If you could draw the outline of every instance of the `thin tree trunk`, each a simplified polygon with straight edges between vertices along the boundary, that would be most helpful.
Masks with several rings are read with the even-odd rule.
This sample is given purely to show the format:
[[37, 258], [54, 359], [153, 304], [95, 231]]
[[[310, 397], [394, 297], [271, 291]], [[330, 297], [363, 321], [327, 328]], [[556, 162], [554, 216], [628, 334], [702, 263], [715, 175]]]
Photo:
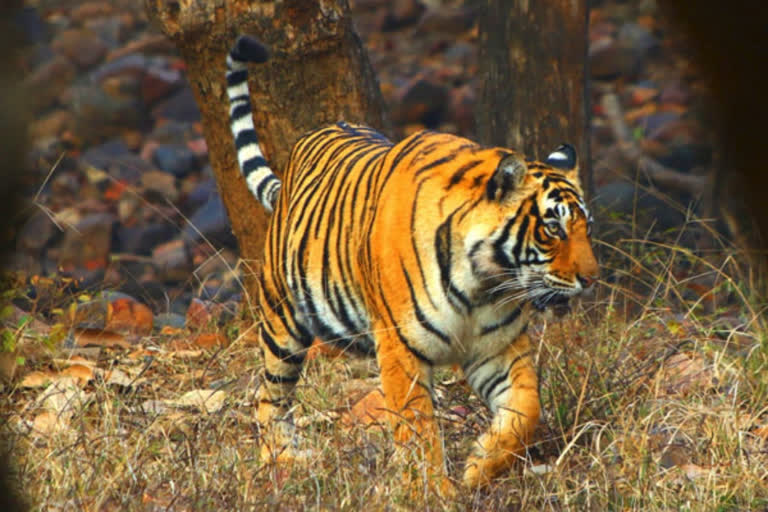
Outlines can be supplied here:
[[267, 218], [263, 209], [252, 197], [239, 171], [229, 126], [225, 82], [225, 55], [239, 34], [245, 33], [257, 37], [271, 48], [272, 58], [268, 63], [251, 67], [250, 83], [255, 125], [263, 151], [274, 170], [280, 175], [294, 142], [307, 131], [340, 120], [364, 123], [388, 133], [389, 129], [383, 113], [383, 103], [377, 82], [362, 44], [351, 23], [347, 0], [288, 0], [275, 2], [235, 0], [145, 0], [145, 7], [149, 17], [175, 42], [187, 64], [188, 77], [200, 109], [212, 167], [244, 261], [248, 264], [246, 288], [251, 295], [256, 284], [252, 278], [261, 260]]
[[577, 148], [585, 190], [590, 194], [592, 187], [588, 131], [588, 100], [586, 83], [588, 0], [489, 0], [480, 19], [480, 70], [484, 79], [477, 119], [479, 137], [484, 143], [507, 146], [522, 151], [528, 155], [539, 158], [562, 142], [568, 142]]

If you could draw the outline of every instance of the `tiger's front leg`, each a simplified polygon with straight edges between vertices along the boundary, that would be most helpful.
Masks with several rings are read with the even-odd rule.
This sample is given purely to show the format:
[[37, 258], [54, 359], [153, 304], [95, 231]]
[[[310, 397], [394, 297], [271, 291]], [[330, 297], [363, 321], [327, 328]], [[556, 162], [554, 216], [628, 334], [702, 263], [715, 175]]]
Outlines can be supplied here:
[[[446, 478], [442, 440], [437, 423], [434, 417], [434, 406], [432, 396], [432, 368], [429, 363], [421, 359], [398, 337], [396, 328], [379, 326], [375, 331], [377, 335], [377, 354], [388, 419], [393, 429], [397, 453], [405, 458], [405, 463], [410, 466], [405, 476], [408, 483], [418, 492], [423, 476], [426, 476], [430, 487], [437, 490], [445, 497], [453, 496], [455, 486]], [[426, 467], [422, 466], [422, 461], [426, 462]]]
[[463, 480], [466, 487], [475, 488], [488, 484], [490, 480], [510, 467], [524, 454], [526, 446], [530, 441], [538, 423], [540, 411], [537, 376], [533, 365], [530, 341], [527, 334], [523, 333], [504, 351], [498, 355], [474, 362], [464, 369], [467, 379], [472, 387], [489, 405], [494, 414], [490, 428], [476, 442], [473, 452], [467, 459]]

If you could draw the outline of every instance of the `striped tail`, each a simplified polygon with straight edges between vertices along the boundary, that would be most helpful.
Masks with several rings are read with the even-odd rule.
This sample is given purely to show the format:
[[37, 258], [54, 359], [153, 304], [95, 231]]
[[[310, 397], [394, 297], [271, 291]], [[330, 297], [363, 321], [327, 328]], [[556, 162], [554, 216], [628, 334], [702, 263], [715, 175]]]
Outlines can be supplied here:
[[269, 59], [268, 49], [255, 39], [248, 36], [240, 36], [227, 57], [227, 90], [230, 106], [230, 125], [234, 138], [239, 166], [249, 189], [268, 212], [272, 212], [280, 190], [281, 182], [268, 165], [260, 149], [252, 118], [252, 111], [247, 80], [247, 62], [263, 63]]

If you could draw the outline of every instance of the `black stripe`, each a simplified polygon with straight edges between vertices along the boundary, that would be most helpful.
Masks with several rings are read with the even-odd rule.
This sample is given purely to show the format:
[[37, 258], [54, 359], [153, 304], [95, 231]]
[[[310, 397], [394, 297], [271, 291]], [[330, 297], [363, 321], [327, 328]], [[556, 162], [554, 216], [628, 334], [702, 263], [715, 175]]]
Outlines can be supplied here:
[[478, 388], [478, 392], [483, 398], [487, 402], [489, 402], [489, 394], [499, 385], [506, 380], [509, 376], [509, 371], [499, 374], [493, 379], [488, 379]]
[[269, 166], [263, 156], [257, 156], [247, 160], [243, 163], [241, 171], [246, 178], [253, 172], [260, 168]]
[[522, 309], [521, 307], [517, 307], [504, 319], [497, 323], [484, 327], [481, 331], [480, 335], [482, 336], [486, 335], [503, 327], [512, 323], [520, 316]]
[[299, 365], [303, 363], [305, 356], [305, 352], [297, 353], [292, 353], [291, 351], [284, 349], [277, 345], [272, 336], [267, 333], [265, 329], [261, 328], [260, 333], [262, 338], [270, 352], [276, 357], [282, 361], [290, 364]]
[[233, 123], [241, 118], [246, 117], [251, 115], [251, 107], [249, 103], [243, 103], [236, 106], [232, 110], [230, 114], [230, 118]]
[[226, 79], [228, 87], [236, 86], [241, 84], [247, 80], [247, 70], [241, 69], [242, 70], [230, 71], [226, 72]]
[[401, 267], [409, 289], [413, 305], [416, 318], [425, 329], [433, 334], [446, 344], [451, 345], [450, 338], [436, 327], [427, 319], [420, 306], [414, 290], [412, 282], [403, 262], [401, 261]]
[[237, 102], [243, 101], [250, 102], [250, 98], [248, 94], [240, 94], [242, 95], [232, 96], [234, 97], [229, 97], [229, 100], [230, 104]]
[[269, 382], [273, 384], [296, 384], [299, 380], [299, 375], [293, 376], [283, 376], [271, 374], [270, 372], [265, 369], [264, 374], [265, 379]]
[[448, 185], [444, 188], [447, 190], [453, 186], [459, 183], [463, 177], [467, 172], [481, 164], [483, 162], [480, 160], [474, 160], [469, 162], [461, 167], [452, 175]]
[[239, 149], [250, 144], [254, 144], [258, 145], [258, 138], [256, 132], [252, 129], [246, 129], [237, 134], [235, 140], [235, 144], [239, 151]]
[[385, 300], [383, 303], [386, 310], [389, 316], [390, 321], [395, 327], [395, 331], [397, 335], [400, 340], [409, 351], [418, 359], [424, 363], [430, 366], [434, 366], [434, 364], [431, 360], [418, 350], [410, 345], [406, 337], [402, 333], [399, 327], [395, 321], [392, 311], [388, 303]]
[[267, 184], [273, 181], [277, 180], [277, 176], [274, 174], [268, 174], [265, 178], [261, 180], [257, 187], [256, 194], [260, 199], [263, 198], [264, 189], [266, 188]]

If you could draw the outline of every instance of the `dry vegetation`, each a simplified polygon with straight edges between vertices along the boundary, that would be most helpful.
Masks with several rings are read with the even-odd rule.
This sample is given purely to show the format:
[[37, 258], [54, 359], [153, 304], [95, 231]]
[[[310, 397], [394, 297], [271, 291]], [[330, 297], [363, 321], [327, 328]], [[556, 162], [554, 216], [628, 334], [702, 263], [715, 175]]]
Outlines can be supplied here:
[[[737, 253], [722, 247], [702, 256], [676, 245], [680, 232], [661, 242], [643, 236], [600, 246], [606, 281], [595, 296], [562, 322], [542, 321], [535, 326], [544, 413], [539, 437], [519, 471], [504, 477], [492, 488], [446, 503], [429, 494], [421, 504], [400, 483], [401, 468], [395, 460], [388, 430], [354, 421], [348, 409], [377, 385], [374, 363], [354, 358], [315, 357], [307, 366], [297, 406], [302, 443], [315, 452], [309, 465], [270, 468], [259, 462], [252, 400], [258, 383], [259, 359], [251, 341], [247, 312], [221, 329], [232, 342], [227, 348], [202, 350], [189, 346], [186, 330], [151, 336], [128, 348], [68, 349], [50, 333], [36, 335], [33, 320], [21, 319], [12, 330], [14, 343], [47, 343], [44, 356], [30, 357], [13, 383], [3, 392], [4, 435], [16, 459], [15, 474], [34, 507], [44, 510], [173, 510], [316, 509], [601, 510], [766, 510], [768, 506], [768, 344], [762, 310]], [[455, 373], [448, 368], [439, 374], [438, 394], [451, 476], [458, 477], [471, 441], [488, 425], [488, 413]]]

